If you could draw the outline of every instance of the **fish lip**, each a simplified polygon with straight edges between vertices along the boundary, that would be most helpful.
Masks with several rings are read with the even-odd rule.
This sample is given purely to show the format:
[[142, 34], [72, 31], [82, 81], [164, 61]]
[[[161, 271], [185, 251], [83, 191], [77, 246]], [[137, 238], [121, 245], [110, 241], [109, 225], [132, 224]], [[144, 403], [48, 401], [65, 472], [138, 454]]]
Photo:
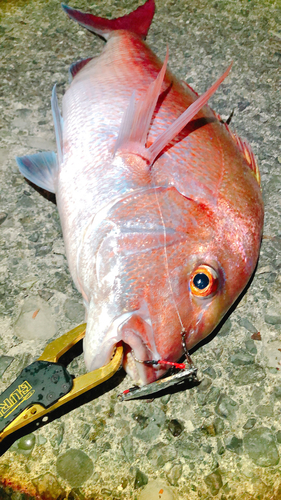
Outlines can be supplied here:
[[86, 334], [83, 341], [84, 358], [87, 369], [91, 371], [101, 367], [110, 362], [115, 347], [121, 340], [124, 344], [123, 367], [136, 383], [141, 386], [157, 380], [160, 376], [166, 372], [161, 366], [147, 366], [141, 361], [154, 360], [161, 360], [155, 342], [155, 336], [147, 304], [143, 301], [139, 309], [121, 314], [114, 319], [109, 326], [100, 337], [98, 342], [92, 342], [93, 339], [92, 330], [97, 328], [96, 320], [89, 315], [88, 320]]
[[129, 344], [125, 343], [123, 343], [123, 367], [128, 374], [138, 386], [145, 385], [146, 379], [146, 377], [144, 377], [144, 373], [139, 373], [143, 371], [143, 365], [137, 366], [137, 363], [135, 358], [133, 349], [131, 348]]
[[[155, 345], [154, 349], [149, 347], [144, 341], [139, 332], [128, 325], [129, 322], [122, 325], [121, 334], [121, 338], [123, 342], [124, 349], [123, 362], [123, 367], [137, 385], [142, 386], [151, 383], [158, 379], [162, 374], [166, 372], [160, 365], [146, 365], [143, 361], [159, 360], [160, 356]], [[153, 337], [153, 330], [151, 325], [148, 321], [142, 320], [149, 332]]]
[[140, 386], [146, 385], [157, 380], [161, 376], [163, 371], [159, 365], [153, 366], [149, 366], [145, 365], [142, 361], [150, 360], [151, 357], [149, 349], [145, 347], [145, 350], [147, 353], [143, 360], [136, 358], [134, 349], [127, 343], [123, 342], [124, 353], [123, 356], [123, 366], [128, 375], [132, 378], [136, 385]]

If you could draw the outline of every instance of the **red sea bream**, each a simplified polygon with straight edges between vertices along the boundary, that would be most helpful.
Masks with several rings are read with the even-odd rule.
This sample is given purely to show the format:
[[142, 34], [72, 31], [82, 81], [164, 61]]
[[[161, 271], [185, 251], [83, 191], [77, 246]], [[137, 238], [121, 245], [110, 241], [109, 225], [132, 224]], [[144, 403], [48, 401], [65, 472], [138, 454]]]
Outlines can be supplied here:
[[209, 90], [200, 97], [186, 84], [180, 81], [167, 69], [168, 51], [163, 65], [144, 41], [154, 13], [154, 0], [150, 0], [130, 14], [119, 19], [107, 20], [63, 6], [67, 14], [89, 30], [103, 37], [107, 42], [101, 54], [72, 65], [70, 70], [73, 79], [63, 98], [61, 118], [54, 88], [52, 102], [57, 144], [57, 154], [50, 152], [16, 158], [22, 174], [34, 183], [56, 194], [69, 268], [77, 288], [82, 294], [86, 310], [87, 327], [84, 343], [85, 362], [89, 370], [96, 369], [109, 361], [116, 344], [122, 340], [124, 346], [124, 367], [138, 385], [150, 383], [165, 373], [166, 366], [148, 366], [140, 362], [146, 360], [177, 361], [183, 354], [182, 336], [188, 350], [211, 333], [247, 284], [257, 263], [263, 224], [263, 207], [257, 166], [250, 147], [233, 133], [205, 103], [227, 75], [229, 68]]

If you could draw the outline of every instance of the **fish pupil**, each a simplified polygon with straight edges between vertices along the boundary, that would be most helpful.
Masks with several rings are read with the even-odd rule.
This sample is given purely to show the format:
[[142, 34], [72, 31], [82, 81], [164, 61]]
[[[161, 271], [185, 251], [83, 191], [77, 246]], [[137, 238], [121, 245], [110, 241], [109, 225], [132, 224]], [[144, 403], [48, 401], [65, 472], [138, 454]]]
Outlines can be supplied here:
[[194, 286], [199, 289], [202, 290], [206, 288], [209, 284], [210, 281], [207, 275], [203, 273], [199, 273], [197, 274], [196, 274], [193, 280]]

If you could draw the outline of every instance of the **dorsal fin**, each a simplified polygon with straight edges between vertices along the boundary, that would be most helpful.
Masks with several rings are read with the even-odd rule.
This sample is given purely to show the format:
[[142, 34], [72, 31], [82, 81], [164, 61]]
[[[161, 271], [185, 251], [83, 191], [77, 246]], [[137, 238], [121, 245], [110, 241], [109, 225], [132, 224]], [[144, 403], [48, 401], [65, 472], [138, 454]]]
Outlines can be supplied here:
[[72, 63], [69, 69], [69, 76], [70, 76], [69, 80], [71, 81], [75, 76], [89, 61], [93, 59], [93, 57], [88, 57], [90, 58], [83, 59]]
[[242, 139], [235, 133], [231, 130], [227, 123], [224, 122], [219, 114], [214, 111], [213, 112], [216, 117], [223, 125], [231, 136], [234, 141], [242, 154], [243, 154], [244, 158], [248, 164], [249, 168], [252, 170], [259, 185], [261, 185], [261, 181], [259, 168], [254, 154], [250, 145], [246, 140]]
[[127, 15], [114, 19], [106, 19], [82, 12], [64, 4], [61, 4], [63, 9], [69, 17], [90, 31], [106, 39], [107, 39], [111, 31], [120, 30], [127, 30], [139, 35], [142, 39], [146, 37], [155, 12], [155, 4], [154, 0], [147, 0], [145, 4], [139, 7], [134, 11]]
[[242, 153], [251, 170], [252, 170], [259, 185], [261, 185], [261, 181], [259, 168], [250, 144], [245, 140], [243, 140], [237, 135], [233, 132], [230, 129], [227, 124], [224, 124], [225, 126], [236, 143], [239, 149]]
[[[151, 84], [144, 98], [136, 104], [134, 93], [132, 95], [122, 121], [115, 148], [115, 154], [117, 150], [123, 152], [123, 151], [140, 156], [146, 160], [149, 166], [152, 166], [156, 158], [161, 152], [181, 131], [192, 119], [207, 102], [228, 74], [232, 66], [232, 62], [222, 76], [203, 94], [195, 101], [168, 127], [168, 129], [158, 136], [149, 148], [145, 148], [145, 141], [149, 127], [148, 118], [151, 118], [161, 89], [161, 85], [165, 74], [168, 55], [168, 51], [162, 68], [155, 82]], [[156, 98], [156, 92], [158, 92], [158, 96]]]
[[134, 91], [130, 99], [129, 104], [123, 116], [117, 140], [115, 146], [114, 155], [117, 150], [128, 151], [138, 149], [140, 156], [142, 152], [146, 155], [145, 145], [154, 110], [159, 96], [166, 71], [169, 53], [167, 48], [166, 56], [162, 68], [155, 81], [150, 84], [144, 97], [136, 101]]
[[232, 66], [232, 62], [227, 69], [223, 74], [210, 88], [188, 107], [186, 111], [176, 119], [174, 123], [170, 125], [166, 131], [165, 131], [159, 136], [157, 138], [148, 150], [150, 165], [154, 162], [156, 158], [161, 152], [174, 138], [192, 119], [199, 111], [208, 101], [209, 99], [229, 73]]

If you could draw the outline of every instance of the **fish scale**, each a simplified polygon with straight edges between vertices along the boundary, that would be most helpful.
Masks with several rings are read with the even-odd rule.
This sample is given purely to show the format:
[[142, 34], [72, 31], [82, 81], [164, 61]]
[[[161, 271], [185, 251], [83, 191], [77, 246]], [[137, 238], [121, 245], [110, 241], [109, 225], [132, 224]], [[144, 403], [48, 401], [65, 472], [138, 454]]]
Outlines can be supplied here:
[[69, 268], [78, 289], [82, 293], [86, 308], [87, 328], [83, 346], [86, 366], [90, 371], [110, 361], [115, 344], [122, 340], [124, 346], [123, 365], [138, 385], [150, 384], [166, 372], [168, 365], [157, 365], [157, 361], [173, 362], [212, 332], [247, 284], [255, 268], [258, 257], [263, 223], [263, 207], [257, 166], [250, 146], [235, 135], [206, 104], [208, 100], [229, 72], [231, 65], [201, 97], [167, 70], [168, 50], [163, 64], [144, 41], [155, 10], [154, 0], [148, 1], [131, 14], [118, 19], [106, 20], [62, 5], [68, 16], [89, 30], [105, 38], [107, 42], [100, 56], [71, 65], [73, 81], [63, 97], [61, 121], [54, 89], [52, 103], [58, 150], [57, 162], [55, 153], [42, 153], [17, 159], [20, 170], [32, 182], [55, 192], [61, 221]]

